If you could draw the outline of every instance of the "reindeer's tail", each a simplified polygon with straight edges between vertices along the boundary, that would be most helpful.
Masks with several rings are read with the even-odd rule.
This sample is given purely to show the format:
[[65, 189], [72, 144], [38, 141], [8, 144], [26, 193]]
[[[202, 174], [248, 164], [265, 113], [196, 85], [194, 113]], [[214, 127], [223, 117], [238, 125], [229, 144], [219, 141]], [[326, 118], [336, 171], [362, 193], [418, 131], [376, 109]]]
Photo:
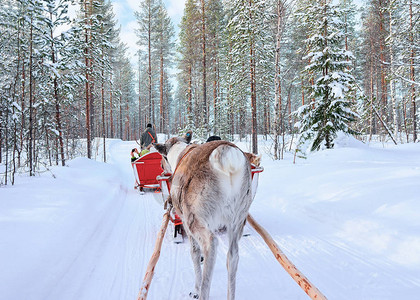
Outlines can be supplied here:
[[246, 158], [243, 152], [239, 149], [230, 145], [219, 145], [211, 154], [209, 160], [213, 168], [222, 173], [230, 177], [234, 176], [236, 174], [241, 171], [243, 171], [246, 166]]

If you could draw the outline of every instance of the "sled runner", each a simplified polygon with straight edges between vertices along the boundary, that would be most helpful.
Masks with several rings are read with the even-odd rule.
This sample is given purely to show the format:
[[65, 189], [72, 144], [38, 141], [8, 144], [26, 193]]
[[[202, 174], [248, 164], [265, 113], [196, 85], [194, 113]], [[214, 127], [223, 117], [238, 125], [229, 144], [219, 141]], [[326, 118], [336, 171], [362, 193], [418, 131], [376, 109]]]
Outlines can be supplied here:
[[157, 152], [149, 152], [140, 157], [132, 163], [133, 170], [135, 179], [135, 189], [139, 188], [140, 192], [145, 188], [158, 189], [160, 185], [157, 179], [158, 175], [162, 174], [163, 170], [161, 166], [161, 162], [162, 158], [161, 154]]

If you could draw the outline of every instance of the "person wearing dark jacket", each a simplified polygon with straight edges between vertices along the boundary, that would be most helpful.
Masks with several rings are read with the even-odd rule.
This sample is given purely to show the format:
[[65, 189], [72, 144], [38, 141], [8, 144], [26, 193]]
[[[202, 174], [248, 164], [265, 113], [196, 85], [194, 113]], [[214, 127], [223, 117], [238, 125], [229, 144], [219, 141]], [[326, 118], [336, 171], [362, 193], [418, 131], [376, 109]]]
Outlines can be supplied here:
[[222, 139], [218, 136], [214, 135], [212, 136], [211, 136], [205, 141], [208, 142], [220, 140]]
[[157, 137], [155, 131], [152, 127], [152, 124], [148, 123], [146, 128], [144, 132], [142, 134], [140, 140], [141, 149], [143, 150], [147, 148], [151, 143], [157, 143]]

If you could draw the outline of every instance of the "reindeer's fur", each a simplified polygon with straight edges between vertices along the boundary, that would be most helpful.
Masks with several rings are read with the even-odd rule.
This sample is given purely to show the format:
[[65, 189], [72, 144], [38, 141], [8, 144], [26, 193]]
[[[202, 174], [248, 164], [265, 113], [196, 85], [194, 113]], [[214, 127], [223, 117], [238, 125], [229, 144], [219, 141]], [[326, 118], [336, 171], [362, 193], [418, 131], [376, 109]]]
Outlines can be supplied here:
[[[154, 146], [164, 157], [165, 163], [169, 161], [169, 166], [173, 174], [171, 189], [171, 198], [174, 206], [180, 214], [191, 245], [191, 252], [196, 278], [194, 297], [204, 300], [209, 298], [211, 280], [216, 257], [217, 240], [216, 233], [227, 233], [229, 241], [229, 248], [227, 256], [228, 280], [228, 299], [233, 300], [235, 296], [235, 285], [238, 262], [238, 242], [241, 236], [250, 205], [252, 201], [251, 192], [251, 177], [249, 160], [242, 151], [233, 144], [225, 141], [215, 141], [199, 145], [186, 146], [188, 141], [181, 138], [171, 138], [163, 145], [159, 144]], [[203, 271], [201, 267], [200, 262], [201, 254], [204, 258]]]

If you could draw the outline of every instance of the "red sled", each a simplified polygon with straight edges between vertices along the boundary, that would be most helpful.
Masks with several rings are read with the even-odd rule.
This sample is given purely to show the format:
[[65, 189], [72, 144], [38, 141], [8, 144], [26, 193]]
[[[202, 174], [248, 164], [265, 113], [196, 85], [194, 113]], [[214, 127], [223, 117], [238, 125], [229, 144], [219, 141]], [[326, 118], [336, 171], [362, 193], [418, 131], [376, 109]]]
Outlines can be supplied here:
[[159, 189], [159, 183], [156, 178], [157, 176], [162, 174], [163, 170], [161, 166], [161, 162], [162, 158], [161, 154], [157, 152], [149, 152], [135, 160], [132, 164], [135, 180], [135, 189], [139, 188], [142, 192], [144, 188]]

